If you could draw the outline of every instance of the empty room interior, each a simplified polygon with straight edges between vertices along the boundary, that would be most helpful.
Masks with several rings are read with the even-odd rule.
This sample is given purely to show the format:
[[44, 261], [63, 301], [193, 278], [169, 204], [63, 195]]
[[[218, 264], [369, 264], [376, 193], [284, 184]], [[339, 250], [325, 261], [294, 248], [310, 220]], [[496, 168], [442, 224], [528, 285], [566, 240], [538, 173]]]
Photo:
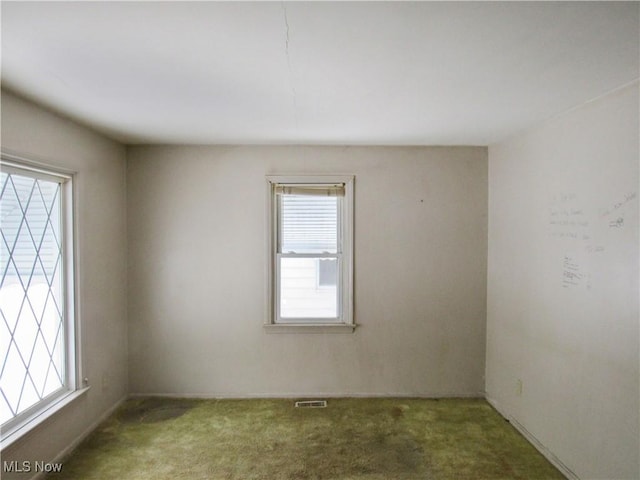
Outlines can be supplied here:
[[1, 1], [1, 184], [0, 394], [2, 478], [170, 479], [640, 479], [640, 315], [639, 310], [640, 2], [23, 2]]

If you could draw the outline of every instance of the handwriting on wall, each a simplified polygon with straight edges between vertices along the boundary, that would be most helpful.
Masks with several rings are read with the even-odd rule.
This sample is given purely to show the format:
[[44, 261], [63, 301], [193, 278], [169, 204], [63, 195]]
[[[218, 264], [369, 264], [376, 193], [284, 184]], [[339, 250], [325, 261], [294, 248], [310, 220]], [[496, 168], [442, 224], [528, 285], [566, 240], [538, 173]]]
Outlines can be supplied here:
[[625, 207], [632, 201], [637, 198], [637, 195], [634, 191], [633, 193], [628, 193], [621, 196], [609, 205], [601, 210], [600, 216], [607, 224], [610, 229], [621, 229], [625, 227]]
[[580, 195], [574, 192], [562, 192], [553, 196], [550, 201], [548, 223], [550, 236], [558, 241], [565, 247], [570, 249], [575, 253], [565, 253], [562, 257], [562, 288], [574, 289], [579, 287], [591, 289], [591, 279], [589, 269], [590, 262], [589, 258], [596, 258], [605, 255], [610, 240], [615, 237], [627, 227], [626, 219], [629, 214], [629, 206], [637, 197], [637, 192], [632, 192], [621, 194], [603, 207], [594, 209], [594, 202], [584, 202]]
[[601, 213], [601, 217], [608, 217], [624, 207], [637, 197], [637, 192], [632, 192], [634, 193], [629, 193], [625, 194], [618, 199], [610, 205], [604, 208]]
[[586, 217], [583, 209], [569, 206], [552, 206], [550, 210], [550, 216], [549, 223], [552, 227], [552, 236], [560, 238], [583, 238], [586, 230], [589, 226], [589, 221]]
[[614, 220], [609, 221], [609, 227], [612, 228], [622, 228], [624, 225], [624, 217], [619, 217]]
[[600, 245], [593, 245], [593, 225], [587, 210], [583, 207], [577, 194], [573, 193], [561, 193], [553, 197], [549, 210], [549, 218], [548, 223], [550, 227], [550, 235], [554, 238], [581, 242], [584, 249], [591, 253], [604, 251], [604, 246]]
[[565, 288], [573, 288], [582, 286], [587, 276], [583, 270], [583, 267], [576, 257], [572, 254], [564, 254], [563, 264], [562, 285]]

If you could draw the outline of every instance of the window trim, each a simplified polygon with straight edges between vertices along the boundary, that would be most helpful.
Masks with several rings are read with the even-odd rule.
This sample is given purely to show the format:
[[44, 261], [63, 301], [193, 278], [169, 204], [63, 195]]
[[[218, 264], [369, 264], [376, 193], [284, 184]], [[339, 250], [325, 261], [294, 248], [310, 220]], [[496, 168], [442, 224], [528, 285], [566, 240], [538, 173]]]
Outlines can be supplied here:
[[[267, 332], [290, 333], [298, 332], [313, 333], [352, 333], [356, 326], [353, 313], [353, 263], [354, 225], [354, 175], [267, 175], [266, 180], [267, 209], [266, 236], [266, 254], [267, 261], [265, 289], [266, 302], [264, 327]], [[342, 264], [338, 279], [339, 291], [338, 303], [340, 311], [340, 322], [317, 319], [301, 322], [290, 321], [284, 322], [277, 322], [277, 289], [278, 275], [277, 259], [279, 219], [276, 195], [276, 186], [319, 186], [343, 184], [345, 191], [341, 203], [338, 226], [341, 232], [342, 252], [338, 261]]]
[[14, 443], [77, 398], [90, 389], [82, 379], [80, 323], [78, 317], [78, 280], [77, 257], [78, 234], [77, 229], [77, 191], [76, 172], [19, 156], [3, 150], [0, 154], [0, 170], [19, 174], [26, 173], [36, 178], [56, 181], [60, 182], [63, 264], [64, 301], [65, 345], [65, 379], [62, 387], [28, 408], [3, 424], [0, 435], [3, 449]]

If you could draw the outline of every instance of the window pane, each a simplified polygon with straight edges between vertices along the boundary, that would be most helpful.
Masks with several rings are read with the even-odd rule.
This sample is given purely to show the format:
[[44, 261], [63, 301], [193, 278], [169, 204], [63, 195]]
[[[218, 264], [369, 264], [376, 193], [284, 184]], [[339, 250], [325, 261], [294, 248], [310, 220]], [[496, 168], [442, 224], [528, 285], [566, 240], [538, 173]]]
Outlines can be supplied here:
[[339, 197], [316, 196], [306, 195], [279, 195], [281, 212], [281, 228], [280, 237], [281, 253], [338, 253], [338, 207]]
[[61, 344], [64, 337], [62, 264], [60, 184], [54, 181], [33, 178], [29, 176], [2, 172], [1, 177], [1, 188], [0, 201], [2, 244], [0, 260], [2, 279], [0, 286], [0, 333], [2, 350], [0, 354], [3, 367], [0, 373], [0, 388], [1, 394], [0, 422], [4, 423], [38, 402], [46, 395], [64, 386], [65, 355]]
[[337, 265], [338, 263], [336, 258], [324, 258], [318, 260], [318, 285], [322, 287], [331, 286], [337, 286]]
[[[337, 286], [337, 273], [334, 269], [333, 279], [325, 278], [327, 285], [320, 288], [318, 284], [320, 261], [326, 260], [317, 258], [280, 258], [280, 318], [338, 318]], [[328, 284], [333, 281], [332, 285]]]

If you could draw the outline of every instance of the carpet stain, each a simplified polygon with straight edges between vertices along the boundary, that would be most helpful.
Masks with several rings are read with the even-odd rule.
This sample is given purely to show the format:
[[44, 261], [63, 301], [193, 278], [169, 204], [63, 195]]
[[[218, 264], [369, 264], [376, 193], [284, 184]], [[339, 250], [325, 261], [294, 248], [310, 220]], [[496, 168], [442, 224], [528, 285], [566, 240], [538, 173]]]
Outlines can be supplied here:
[[197, 405], [196, 401], [187, 399], [151, 397], [128, 402], [117, 414], [120, 421], [128, 423], [134, 423], [138, 422], [147, 423], [152, 423], [176, 418], [181, 416], [193, 408]]
[[347, 437], [336, 436], [334, 429], [328, 428], [320, 432], [315, 432], [294, 445], [289, 444], [287, 447], [300, 468], [291, 472], [289, 478], [333, 479], [338, 478], [360, 478], [364, 475], [376, 474], [385, 478], [424, 478], [423, 458], [424, 454], [420, 444], [410, 435], [405, 432], [397, 431], [386, 432], [382, 430], [366, 428], [358, 428], [350, 431]]

